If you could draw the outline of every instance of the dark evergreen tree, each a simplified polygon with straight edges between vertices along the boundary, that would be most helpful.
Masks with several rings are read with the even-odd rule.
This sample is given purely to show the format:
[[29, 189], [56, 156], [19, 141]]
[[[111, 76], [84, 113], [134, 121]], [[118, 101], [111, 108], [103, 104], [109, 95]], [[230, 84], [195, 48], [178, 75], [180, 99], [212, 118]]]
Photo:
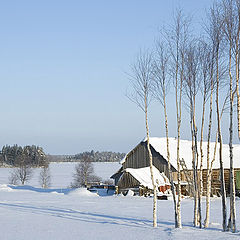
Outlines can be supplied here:
[[2, 147], [2, 149], [0, 153], [0, 163], [5, 164], [13, 166], [20, 166], [24, 161], [24, 165], [27, 165], [33, 167], [44, 166], [48, 165], [48, 163], [46, 155], [41, 147], [33, 145], [31, 146], [26, 146], [22, 147], [17, 145], [9, 146], [7, 145]]

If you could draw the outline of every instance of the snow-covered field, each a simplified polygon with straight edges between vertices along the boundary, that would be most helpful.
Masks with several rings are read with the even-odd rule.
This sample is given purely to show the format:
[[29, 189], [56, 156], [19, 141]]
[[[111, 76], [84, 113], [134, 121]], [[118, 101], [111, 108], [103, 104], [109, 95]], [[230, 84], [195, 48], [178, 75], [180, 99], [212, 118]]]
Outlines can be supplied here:
[[[71, 182], [72, 182], [72, 177], [75, 171], [75, 167], [77, 163], [73, 162], [74, 163], [65, 162], [62, 162], [58, 163], [51, 163], [50, 165], [51, 181], [51, 188], [65, 188], [69, 187]], [[111, 163], [95, 162], [94, 164], [93, 162], [95, 174], [100, 177], [104, 180], [110, 179], [110, 176], [118, 170], [121, 166], [119, 163], [115, 162]], [[11, 168], [0, 168], [0, 184], [7, 184], [9, 183], [9, 179], [10, 173], [12, 170]], [[39, 175], [40, 169], [34, 169], [32, 179], [26, 184], [36, 187], [40, 187], [39, 180]]]
[[[184, 199], [182, 203], [182, 213], [183, 229], [174, 229], [174, 223], [173, 208], [172, 201], [158, 201], [158, 228], [152, 229], [152, 198], [124, 196], [109, 196], [101, 197], [84, 189], [79, 189], [75, 190], [65, 189], [71, 182], [74, 169], [74, 164], [63, 163], [61, 164], [51, 164], [51, 169], [53, 180], [53, 184], [51, 189], [45, 191], [39, 188], [37, 173], [32, 181], [31, 186], [21, 187], [16, 187], [8, 185], [8, 169], [0, 169], [0, 224], [1, 232], [0, 239], [7, 240], [37, 240], [50, 239], [48, 240], [78, 239], [122, 239], [126, 240], [137, 239], [145, 239], [149, 240], [154, 239], [219, 239], [223, 240], [228, 239], [240, 239], [240, 233], [233, 234], [228, 232], [224, 234], [221, 230], [221, 203], [220, 199], [213, 199], [211, 205], [211, 223], [209, 229], [200, 229], [192, 227], [192, 208], [193, 202], [189, 199]], [[105, 179], [119, 168], [118, 164], [105, 163], [95, 164], [95, 170], [98, 175]], [[240, 200], [237, 198], [237, 216], [239, 216], [240, 204]], [[240, 229], [240, 222], [238, 218], [237, 223], [238, 228]]]

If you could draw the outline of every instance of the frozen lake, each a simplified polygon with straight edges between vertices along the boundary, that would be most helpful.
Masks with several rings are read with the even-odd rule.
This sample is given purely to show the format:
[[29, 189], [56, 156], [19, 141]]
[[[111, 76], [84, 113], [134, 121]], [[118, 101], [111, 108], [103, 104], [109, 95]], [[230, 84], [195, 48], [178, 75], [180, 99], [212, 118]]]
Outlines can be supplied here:
[[[72, 182], [72, 177], [75, 171], [75, 167], [77, 163], [73, 162], [63, 162], [61, 163], [50, 163], [51, 181], [51, 188], [65, 188], [69, 187], [71, 182]], [[114, 174], [121, 166], [119, 163], [115, 162], [95, 162], [93, 163], [94, 167], [94, 170], [96, 175], [100, 177], [104, 180], [110, 179], [110, 176]], [[10, 172], [14, 169], [10, 168], [0, 168], [0, 184], [9, 184], [9, 180]], [[26, 184], [36, 187], [40, 187], [39, 180], [39, 175], [40, 169], [36, 168], [33, 172], [33, 178]]]

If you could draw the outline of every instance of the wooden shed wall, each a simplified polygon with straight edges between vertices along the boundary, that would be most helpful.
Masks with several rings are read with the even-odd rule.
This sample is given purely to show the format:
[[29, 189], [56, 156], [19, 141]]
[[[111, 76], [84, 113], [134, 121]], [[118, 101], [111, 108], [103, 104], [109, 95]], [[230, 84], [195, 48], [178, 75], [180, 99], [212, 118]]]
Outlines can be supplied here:
[[126, 158], [124, 163], [123, 164], [123, 169], [130, 168], [139, 168], [148, 167], [149, 165], [149, 163], [147, 151], [144, 144], [140, 143], [137, 147], [130, 152]]
[[139, 187], [140, 183], [129, 173], [124, 172], [117, 184], [118, 188], [121, 189], [132, 188]]
[[[220, 170], [218, 169], [213, 169], [212, 174], [212, 190], [213, 194], [215, 194], [219, 191], [220, 192], [221, 187], [220, 174]], [[228, 169], [224, 169], [224, 176], [226, 192], [228, 195], [230, 192], [230, 177], [229, 179], [230, 174], [230, 170]], [[207, 175], [207, 171], [205, 168], [203, 171], [203, 187], [204, 191], [206, 191], [207, 181], [206, 183]], [[235, 169], [235, 186], [236, 184], [236, 176], [237, 172], [240, 172], [240, 171], [239, 167], [238, 169]]]
[[[145, 142], [142, 142], [134, 149], [130, 152], [126, 158], [124, 163], [123, 164], [123, 169], [130, 168], [138, 168], [149, 167], [149, 160], [147, 148]], [[167, 162], [159, 153], [155, 151], [155, 149], [151, 147], [151, 149], [153, 160], [153, 164], [160, 172], [164, 172], [165, 175], [169, 178]], [[172, 167], [172, 171], [175, 171], [174, 167], [173, 169]]]
[[[220, 193], [221, 189], [220, 173], [220, 169], [213, 169], [212, 172], [211, 186], [212, 188], [212, 194], [217, 195]], [[226, 192], [228, 195], [230, 192], [230, 180], [229, 178], [230, 174], [230, 170], [228, 169], [224, 169], [224, 176]], [[205, 169], [203, 169], [203, 194], [205, 195], [207, 187], [207, 170]], [[182, 178], [182, 181], [186, 181], [186, 178], [184, 173], [182, 170], [181, 174]], [[238, 171], [240, 174], [240, 169], [235, 169], [235, 184], [236, 186], [236, 177]], [[191, 171], [193, 170], [189, 171], [191, 176], [193, 175]], [[178, 175], [175, 173], [176, 176], [175, 177]]]

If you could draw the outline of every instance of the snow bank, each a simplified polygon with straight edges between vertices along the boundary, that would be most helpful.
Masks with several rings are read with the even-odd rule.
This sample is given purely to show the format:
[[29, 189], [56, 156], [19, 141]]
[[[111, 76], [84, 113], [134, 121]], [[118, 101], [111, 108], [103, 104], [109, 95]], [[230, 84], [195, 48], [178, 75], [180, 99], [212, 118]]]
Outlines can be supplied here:
[[6, 184], [1, 184], [0, 187], [0, 191], [10, 192], [15, 190], [13, 190], [13, 189]]
[[78, 188], [74, 190], [68, 193], [70, 194], [67, 195], [76, 196], [86, 197], [90, 197], [99, 196], [95, 193], [93, 193], [89, 191], [85, 188]]

